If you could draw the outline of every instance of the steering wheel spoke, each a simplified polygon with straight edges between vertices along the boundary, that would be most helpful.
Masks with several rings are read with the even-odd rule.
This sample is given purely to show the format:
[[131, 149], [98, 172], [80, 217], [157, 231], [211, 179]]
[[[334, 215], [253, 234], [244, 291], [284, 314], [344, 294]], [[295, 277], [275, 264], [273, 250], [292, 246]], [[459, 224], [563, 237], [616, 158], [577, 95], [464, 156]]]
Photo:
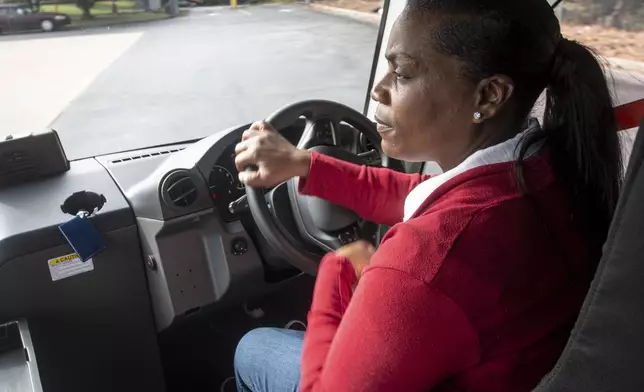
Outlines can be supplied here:
[[339, 134], [340, 126], [340, 122], [336, 119], [330, 116], [325, 116], [313, 117], [310, 115], [305, 115], [306, 124], [305, 125], [305, 129], [297, 145], [298, 148], [304, 149], [308, 149], [316, 145], [340, 146]]
[[353, 242], [363, 239], [371, 242], [371, 238], [365, 238], [362, 228], [364, 221], [360, 220], [346, 227], [336, 231], [331, 232], [321, 231], [314, 233], [306, 233], [312, 236], [314, 240], [319, 242], [320, 247], [324, 248], [325, 251], [334, 251]]
[[382, 164], [382, 157], [380, 152], [374, 148], [374, 149], [369, 150], [358, 154], [359, 157], [363, 159], [366, 165], [371, 166], [381, 166]]
[[362, 227], [362, 221], [358, 221], [346, 228], [337, 233], [336, 234], [341, 246], [343, 246], [359, 240], [363, 239]]

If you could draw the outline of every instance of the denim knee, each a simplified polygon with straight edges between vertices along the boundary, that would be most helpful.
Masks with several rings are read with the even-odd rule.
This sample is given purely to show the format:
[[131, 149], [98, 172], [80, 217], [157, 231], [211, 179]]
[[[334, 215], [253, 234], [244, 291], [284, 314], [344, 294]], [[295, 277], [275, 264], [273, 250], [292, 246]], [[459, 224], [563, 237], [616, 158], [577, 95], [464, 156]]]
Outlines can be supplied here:
[[299, 331], [287, 330], [272, 328], [259, 328], [249, 332], [243, 336], [237, 346], [234, 358], [235, 375], [239, 391], [265, 392], [286, 391], [296, 391], [299, 384], [299, 378], [303, 333]]
[[237, 345], [234, 356], [234, 366], [236, 375], [248, 376], [257, 371], [258, 359], [257, 347], [262, 344], [263, 338], [261, 337], [265, 334], [264, 330], [269, 328], [259, 328], [247, 332], [242, 338]]

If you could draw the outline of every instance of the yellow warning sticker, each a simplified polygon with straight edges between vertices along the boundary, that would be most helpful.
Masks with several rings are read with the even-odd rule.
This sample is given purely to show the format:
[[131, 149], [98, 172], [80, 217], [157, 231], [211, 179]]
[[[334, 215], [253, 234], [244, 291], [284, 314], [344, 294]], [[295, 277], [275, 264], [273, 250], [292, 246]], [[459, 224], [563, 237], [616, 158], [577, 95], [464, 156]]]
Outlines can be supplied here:
[[48, 260], [50, 266], [54, 266], [61, 263], [78, 258], [79, 258], [77, 254], [73, 253], [74, 254], [71, 254]]
[[48, 266], [53, 281], [55, 281], [94, 270], [93, 260], [91, 258], [83, 263], [77, 254], [73, 253], [48, 260]]

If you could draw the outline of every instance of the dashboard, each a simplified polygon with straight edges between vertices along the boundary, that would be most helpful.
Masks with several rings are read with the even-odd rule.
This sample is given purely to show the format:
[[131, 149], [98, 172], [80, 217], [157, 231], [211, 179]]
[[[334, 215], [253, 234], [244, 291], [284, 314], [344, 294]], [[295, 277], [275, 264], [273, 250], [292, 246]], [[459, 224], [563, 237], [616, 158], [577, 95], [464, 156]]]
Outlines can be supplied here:
[[[201, 315], [226, 323], [227, 312], [217, 310], [239, 307], [252, 299], [310, 279], [293, 266], [261, 236], [248, 210], [231, 215], [227, 204], [244, 195], [245, 190], [238, 181], [233, 156], [234, 148], [248, 124], [215, 133], [204, 139], [110, 154], [72, 161], [67, 172], [0, 190], [0, 286], [5, 297], [16, 299], [0, 303], [3, 316], [8, 319], [27, 318], [35, 342], [42, 342], [37, 361], [50, 365], [42, 376], [56, 380], [62, 368], [56, 365], [61, 351], [86, 360], [87, 370], [100, 367], [105, 358], [118, 358], [123, 367], [142, 375], [149, 374], [150, 367], [140, 367], [140, 356], [133, 357], [130, 353], [153, 353], [158, 349], [155, 331], [170, 334], [179, 326]], [[81, 268], [66, 269], [73, 272], [62, 278], [56, 278], [53, 261], [74, 253], [58, 227], [73, 218], [60, 209], [70, 195], [89, 190], [105, 197], [107, 201], [101, 209], [88, 219], [103, 239], [106, 248]], [[109, 389], [91, 377], [73, 377], [63, 390], [77, 390], [73, 386], [84, 385], [83, 390]], [[357, 131], [347, 128], [335, 141], [353, 152], [362, 153], [365, 147], [357, 148]], [[280, 131], [290, 142], [297, 143], [306, 123], [297, 123]], [[284, 213], [290, 212], [286, 185], [276, 187], [271, 196], [287, 194], [285, 199], [274, 197], [273, 202], [282, 204]], [[94, 354], [87, 357], [88, 348]], [[106, 341], [120, 344], [105, 345]]]
[[[232, 214], [229, 210], [229, 204], [245, 195], [245, 188], [239, 181], [234, 162], [234, 148], [249, 125], [244, 125], [215, 133], [200, 141], [100, 156], [92, 159], [104, 168], [118, 188], [136, 223], [143, 258], [147, 267], [145, 271], [157, 328], [163, 330], [203, 309], [211, 309], [236, 303], [275, 289], [301, 273], [272, 249], [258, 232], [248, 210]], [[369, 146], [359, 147], [358, 131], [348, 125], [342, 126], [336, 143], [357, 154]], [[305, 120], [297, 122], [279, 132], [293, 144], [297, 144], [306, 126]], [[115, 203], [112, 195], [107, 205]]]

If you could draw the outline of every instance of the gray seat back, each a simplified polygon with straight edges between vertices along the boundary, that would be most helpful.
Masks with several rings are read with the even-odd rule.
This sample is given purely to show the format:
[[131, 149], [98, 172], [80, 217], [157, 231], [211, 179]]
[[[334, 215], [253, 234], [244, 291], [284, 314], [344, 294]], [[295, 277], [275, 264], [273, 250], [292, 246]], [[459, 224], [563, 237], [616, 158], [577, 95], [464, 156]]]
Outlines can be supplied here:
[[552, 372], [545, 377], [535, 391], [540, 392], [619, 392], [644, 391], [644, 293], [644, 134], [642, 121], [634, 145], [617, 209], [605, 244], [602, 258], [567, 346]]

